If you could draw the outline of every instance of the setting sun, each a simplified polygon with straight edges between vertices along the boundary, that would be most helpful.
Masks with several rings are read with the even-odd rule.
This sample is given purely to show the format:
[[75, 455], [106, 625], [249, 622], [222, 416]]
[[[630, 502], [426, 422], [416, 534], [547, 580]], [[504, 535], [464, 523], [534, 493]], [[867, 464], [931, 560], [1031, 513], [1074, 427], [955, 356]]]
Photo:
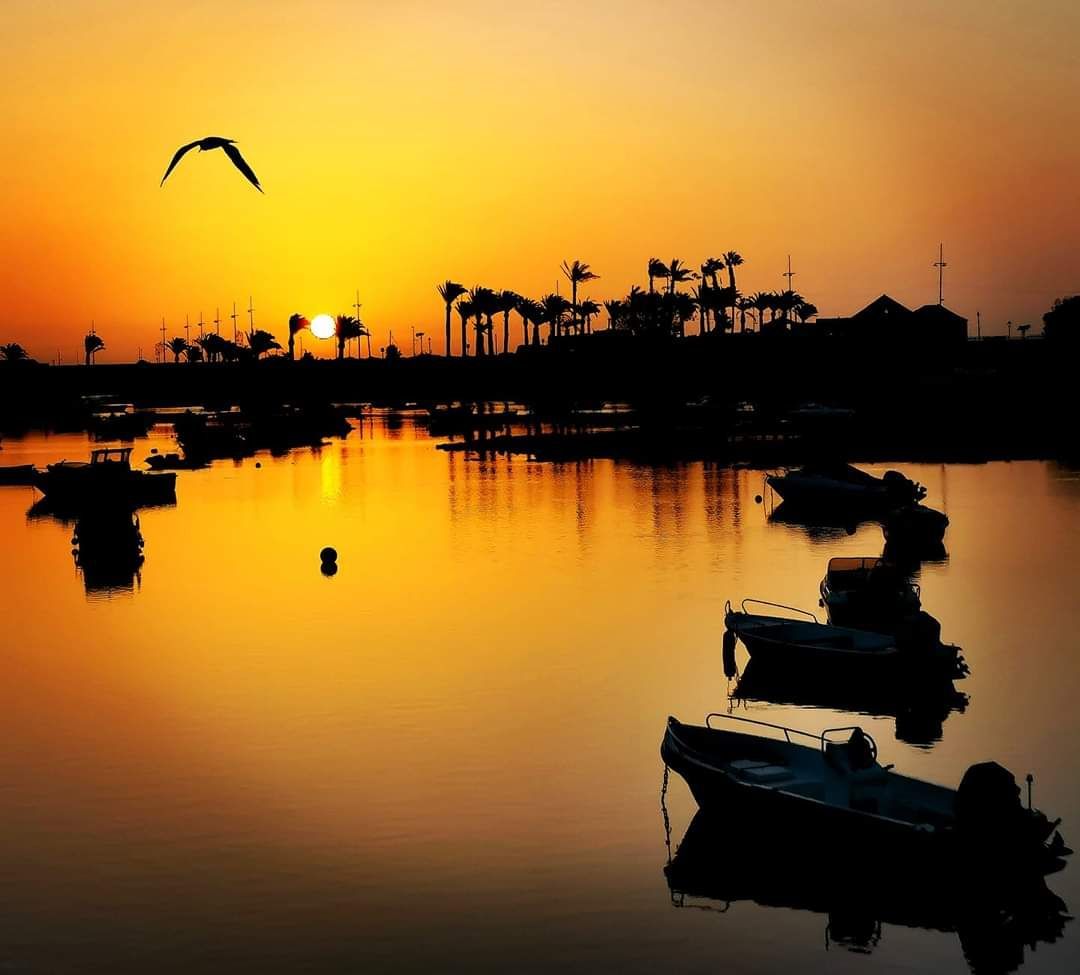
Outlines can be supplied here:
[[316, 338], [323, 339], [331, 338], [335, 331], [334, 320], [329, 314], [319, 314], [311, 321], [310, 331]]

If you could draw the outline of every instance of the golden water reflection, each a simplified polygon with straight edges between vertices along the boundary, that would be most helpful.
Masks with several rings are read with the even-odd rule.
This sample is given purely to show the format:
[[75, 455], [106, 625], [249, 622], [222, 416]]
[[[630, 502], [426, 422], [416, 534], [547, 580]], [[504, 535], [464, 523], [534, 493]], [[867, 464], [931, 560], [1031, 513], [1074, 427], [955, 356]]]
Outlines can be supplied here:
[[[89, 956], [101, 967], [137, 969], [420, 967], [546, 968], [698, 969], [717, 960], [719, 934], [667, 906], [658, 833], [659, 741], [668, 712], [693, 720], [728, 705], [720, 648], [724, 600], [754, 596], [813, 609], [827, 557], [879, 553], [881, 534], [874, 524], [824, 537], [795, 525], [770, 523], [757, 503], [762, 473], [697, 463], [657, 468], [598, 461], [558, 465], [440, 453], [407, 421], [391, 432], [369, 420], [364, 430], [325, 447], [180, 473], [177, 507], [140, 512], [146, 555], [139, 590], [89, 600], [71, 565], [69, 526], [26, 519], [29, 491], [0, 489], [4, 654], [0, 704], [0, 848], [7, 908], [0, 923], [0, 959], [38, 970], [75, 970]], [[1066, 839], [1080, 835], [1075, 759], [1080, 495], [1075, 474], [1050, 464], [1021, 463], [955, 467], [903, 465], [949, 513], [948, 560], [922, 569], [923, 602], [972, 663], [968, 710], [949, 714], [932, 749], [897, 741], [895, 715], [859, 719], [880, 741], [884, 758], [915, 774], [954, 784], [968, 763], [993, 756], [1019, 773], [1035, 771], [1037, 804], [1064, 817]], [[723, 933], [725, 955], [756, 971], [784, 965], [824, 969], [819, 937], [803, 919], [743, 907], [744, 923]], [[955, 941], [925, 932], [885, 940], [873, 957], [883, 965], [956, 966]], [[86, 456], [85, 439], [61, 436], [5, 442], [5, 464]], [[748, 701], [747, 712], [812, 730], [851, 722], [846, 712]], [[1028, 959], [1032, 970], [1067, 970], [1080, 956], [1071, 938]], [[668, 797], [673, 819], [688, 823], [693, 803], [676, 787]], [[1080, 886], [1068, 871], [1052, 884], [1068, 903], [1080, 902]], [[331, 544], [340, 552], [337, 576], [320, 574], [318, 551]]]

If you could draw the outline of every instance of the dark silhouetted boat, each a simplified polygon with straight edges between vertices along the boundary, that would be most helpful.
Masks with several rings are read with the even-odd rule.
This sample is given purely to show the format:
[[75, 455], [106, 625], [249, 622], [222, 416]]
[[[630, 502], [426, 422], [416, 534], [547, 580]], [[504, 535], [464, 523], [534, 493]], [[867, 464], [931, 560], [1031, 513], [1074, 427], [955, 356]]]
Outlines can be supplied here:
[[34, 483], [34, 465], [12, 465], [0, 466], [0, 486], [30, 485]]
[[[918, 674], [951, 680], [964, 678], [969, 672], [958, 647], [941, 643], [939, 623], [927, 614], [920, 612], [901, 622], [895, 634], [823, 624], [811, 612], [765, 601], [748, 599], [743, 601], [740, 612], [733, 610], [729, 601], [725, 608], [725, 653], [729, 653], [734, 638], [741, 640], [750, 655], [773, 668], [784, 667], [841, 675], [847, 679], [894, 680]], [[748, 612], [749, 604], [798, 613], [804, 618]]]
[[915, 503], [926, 496], [926, 488], [896, 471], [888, 471], [880, 478], [846, 464], [805, 465], [800, 469], [767, 475], [765, 482], [785, 503], [795, 508], [813, 509], [821, 508], [854, 512], [885, 512], [904, 505]]
[[826, 610], [828, 621], [834, 625], [892, 633], [902, 620], [918, 612], [921, 608], [920, 591], [897, 566], [878, 557], [834, 557], [829, 560], [826, 573], [820, 584], [821, 603]]
[[943, 513], [920, 504], [912, 504], [897, 508], [887, 514], [882, 521], [882, 532], [887, 544], [891, 545], [894, 549], [901, 549], [917, 553], [929, 551], [934, 552], [941, 547], [949, 521], [948, 517]]
[[[878, 762], [877, 744], [858, 727], [829, 729], [818, 735], [737, 716], [710, 714], [704, 726], [686, 725], [669, 716], [661, 748], [663, 761], [684, 779], [702, 811], [721, 814], [737, 803], [750, 818], [784, 832], [791, 842], [857, 851], [862, 855], [965, 869], [991, 859], [1005, 872], [1023, 871], [1041, 875], [1061, 868], [1070, 852], [1057, 829], [1060, 820], [1051, 821], [1039, 810], [1021, 805], [1020, 792], [1011, 773], [991, 761], [970, 766], [956, 790], [899, 774]], [[713, 719], [725, 719], [749, 731], [723, 730], [710, 726]]]
[[130, 463], [131, 447], [101, 448], [93, 450], [89, 462], [62, 461], [35, 472], [34, 484], [53, 506], [69, 509], [76, 509], [107, 504], [131, 509], [145, 505], [166, 504], [175, 501], [176, 473], [148, 473], [132, 469]]

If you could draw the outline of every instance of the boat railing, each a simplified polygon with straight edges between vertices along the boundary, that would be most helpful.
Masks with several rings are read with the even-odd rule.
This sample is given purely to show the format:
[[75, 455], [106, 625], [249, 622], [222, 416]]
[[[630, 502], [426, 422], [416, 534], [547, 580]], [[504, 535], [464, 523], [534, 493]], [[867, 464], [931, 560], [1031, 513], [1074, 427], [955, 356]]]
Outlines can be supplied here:
[[751, 598], [744, 598], [740, 604], [743, 612], [748, 615], [752, 615], [747, 608], [748, 604], [763, 606], [787, 610], [793, 612], [809, 617], [815, 624], [820, 622], [813, 612], [784, 604], [763, 600]]
[[756, 719], [735, 715], [723, 712], [713, 712], [706, 715], [705, 723], [708, 728], [712, 728], [711, 720], [717, 718], [751, 724], [776, 730], [783, 732], [786, 740], [790, 743], [792, 734], [799, 735], [819, 742], [822, 736], [781, 725]]
[[848, 726], [828, 728], [817, 734], [761, 720], [731, 714], [724, 712], [712, 712], [706, 715], [705, 721], [706, 727], [714, 730], [711, 721], [715, 718], [746, 723], [768, 728], [782, 732], [787, 742], [791, 744], [791, 735], [798, 735], [818, 742], [823, 753], [832, 735], [844, 732], [851, 733], [857, 730], [869, 740], [876, 756], [876, 743], [870, 735], [857, 726]]

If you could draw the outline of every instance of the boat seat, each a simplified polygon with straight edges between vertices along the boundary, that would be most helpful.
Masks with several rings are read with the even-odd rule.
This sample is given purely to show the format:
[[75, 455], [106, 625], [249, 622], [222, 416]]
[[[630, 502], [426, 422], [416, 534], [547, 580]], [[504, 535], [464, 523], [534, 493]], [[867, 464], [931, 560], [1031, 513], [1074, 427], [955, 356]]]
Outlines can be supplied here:
[[764, 783], [777, 782], [790, 778], [791, 770], [786, 766], [762, 761], [746, 760], [736, 760], [730, 763], [730, 767], [742, 778], [751, 782]]

